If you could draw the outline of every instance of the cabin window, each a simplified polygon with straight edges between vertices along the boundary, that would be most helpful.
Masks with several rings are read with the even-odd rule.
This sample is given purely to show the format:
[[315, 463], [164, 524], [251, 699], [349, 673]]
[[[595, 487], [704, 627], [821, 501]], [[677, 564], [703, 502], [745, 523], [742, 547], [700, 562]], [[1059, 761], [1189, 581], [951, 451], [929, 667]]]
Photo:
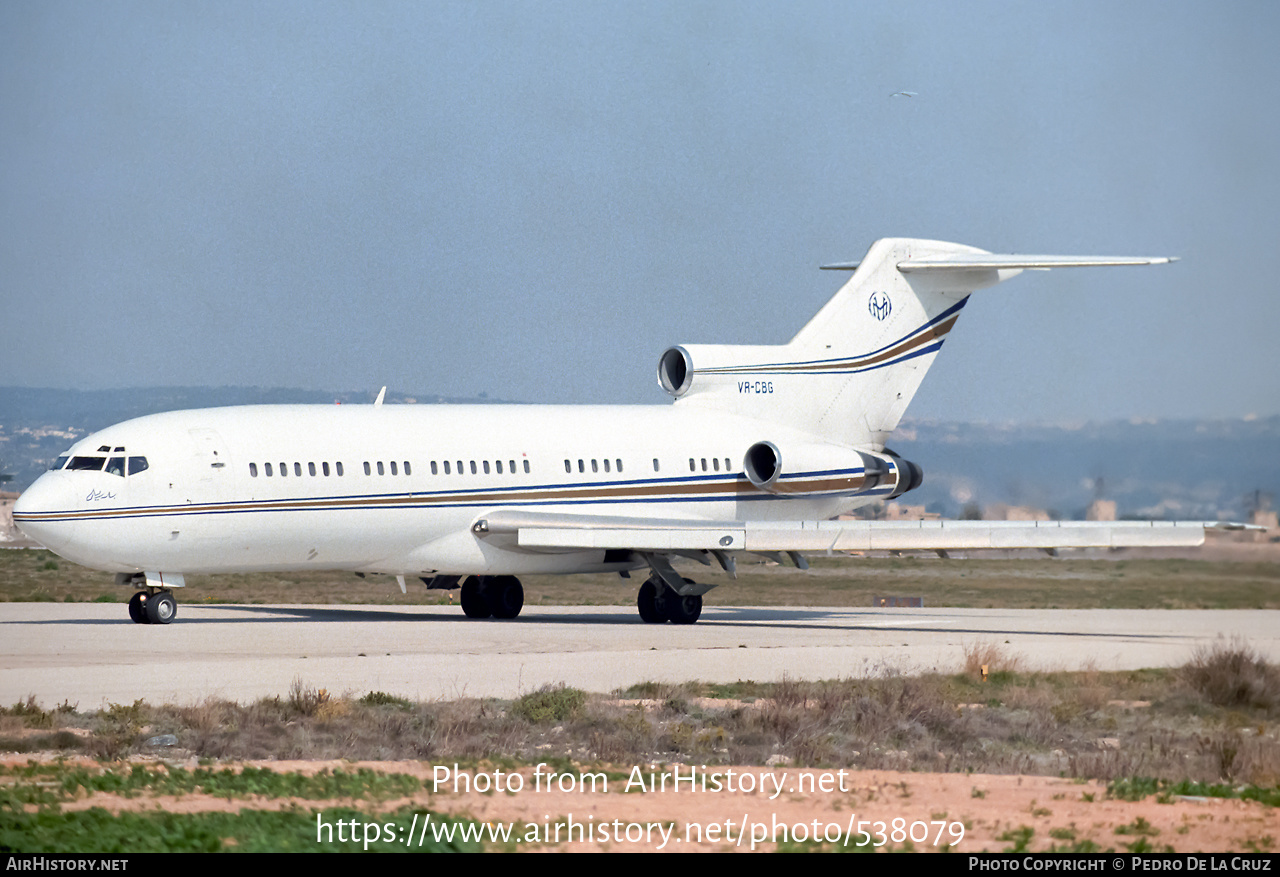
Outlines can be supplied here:
[[390, 474], [394, 476], [394, 475], [398, 475], [398, 470], [396, 461], [390, 461]]
[[106, 461], [105, 457], [76, 456], [72, 458], [67, 470], [94, 471], [101, 471]]
[[314, 462], [308, 462], [308, 471], [310, 476], [316, 476], [316, 466]]
[[523, 469], [526, 474], [530, 474], [530, 464], [528, 460], [523, 460]]
[[403, 470], [405, 475], [407, 476], [411, 475], [410, 461], [404, 461], [403, 466]]
[[343, 464], [340, 462], [336, 462], [335, 467], [336, 475], [340, 477], [344, 476]]
[[714, 471], [720, 471], [720, 462], [718, 458], [713, 458], [712, 463]]
[[461, 475], [464, 474], [464, 468], [463, 461], [457, 461], [457, 474]]
[[572, 465], [570, 460], [566, 459], [565, 462], [565, 469], [566, 473], [572, 473]]
[[430, 465], [431, 475], [438, 475], [438, 467], [436, 461], [431, 461]]
[[585, 473], [585, 465], [583, 460], [579, 458], [578, 463], [578, 469], [579, 473]]
[[146, 470], [149, 466], [145, 456], [132, 456], [128, 458], [128, 471], [130, 475], [134, 475]]
[[363, 464], [364, 473], [366, 476], [371, 475], [371, 467], [369, 462], [365, 461]]
[[511, 474], [515, 474], [517, 471], [516, 464], [514, 460], [510, 460], [509, 463], [509, 470], [508, 470]]
[[450, 467], [450, 461], [444, 461], [443, 464], [444, 474], [451, 474]]
[[296, 477], [301, 477], [302, 473], [301, 463], [295, 461], [294, 466], [294, 473]]
[[383, 462], [379, 461], [376, 464], [377, 474], [381, 476], [385, 474]]
[[653, 458], [652, 463], [654, 472], [659, 472], [660, 470], [659, 462], [658, 458]]
[[607, 458], [603, 460], [603, 467], [605, 472], [608, 473], [610, 472], [610, 462]]
[[321, 466], [323, 476], [328, 477], [330, 474], [330, 468], [328, 462], [322, 462]]
[[591, 468], [593, 473], [597, 473], [598, 469], [597, 460], [592, 458], [591, 463]]
[[620, 458], [615, 460], [616, 468], [615, 466], [615, 471], [621, 473], [623, 470], [623, 466], [622, 462]]
[[706, 473], [707, 470], [707, 462], [706, 458], [701, 458], [701, 470]]
[[483, 471], [486, 475], [490, 474], [490, 465], [489, 461], [483, 461], [482, 464]]
[[499, 461], [495, 461], [496, 474], [503, 474], [503, 464], [501, 460], [497, 460]]
[[[265, 476], [270, 477], [273, 475], [272, 464], [268, 462], [264, 464], [264, 468]], [[282, 465], [282, 472], [283, 470], [283, 463]]]
[[258, 473], [257, 464], [251, 462], [249, 465], [249, 471], [252, 477], [258, 477]]
[[470, 463], [470, 471], [473, 475], [477, 474], [477, 467], [476, 463], [473, 459]]
[[689, 469], [692, 473], [696, 471], [696, 462], [694, 458], [689, 458]]
[[730, 458], [725, 458], [724, 463], [724, 469], [727, 473], [731, 471], [731, 465]]

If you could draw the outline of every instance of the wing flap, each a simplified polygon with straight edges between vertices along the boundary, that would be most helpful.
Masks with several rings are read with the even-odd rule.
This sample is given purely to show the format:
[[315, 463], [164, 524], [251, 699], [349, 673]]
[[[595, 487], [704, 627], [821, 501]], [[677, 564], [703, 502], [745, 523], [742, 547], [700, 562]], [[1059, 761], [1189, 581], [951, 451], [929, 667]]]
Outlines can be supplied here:
[[1161, 547], [1201, 545], [1204, 539], [1204, 524], [1199, 522], [1150, 522], [924, 521], [824, 521], [793, 524], [748, 524], [746, 550], [842, 551], [865, 550], [960, 550], [964, 549]]
[[518, 530], [517, 543], [521, 548], [549, 549], [626, 549], [657, 552], [701, 550], [746, 550], [746, 532], [738, 526], [708, 529], [698, 528], [661, 529], [607, 528], [574, 529], [547, 527], [523, 527]]
[[656, 520], [512, 512], [496, 512], [476, 524], [476, 533], [511, 539], [523, 550], [556, 550], [624, 549], [653, 552], [696, 551], [798, 552], [889, 550], [1039, 549], [1067, 548], [1192, 547], [1203, 544], [1205, 529], [1222, 525], [1206, 522], [944, 521], [726, 521]]

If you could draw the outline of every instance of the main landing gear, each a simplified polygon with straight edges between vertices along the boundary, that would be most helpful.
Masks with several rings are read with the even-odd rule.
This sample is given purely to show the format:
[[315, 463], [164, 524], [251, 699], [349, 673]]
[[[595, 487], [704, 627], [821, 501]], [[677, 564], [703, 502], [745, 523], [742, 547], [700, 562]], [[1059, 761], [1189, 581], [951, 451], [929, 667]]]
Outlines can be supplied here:
[[[701, 595], [681, 596], [655, 576], [647, 580], [641, 587], [638, 594], [637, 605], [641, 619], [647, 623], [661, 623], [669, 621], [675, 624], [694, 624], [698, 619], [702, 610], [703, 600]], [[692, 580], [685, 578], [685, 582], [690, 585], [694, 584]]]
[[468, 576], [462, 584], [460, 601], [466, 617], [479, 619], [484, 618], [512, 619], [518, 616], [523, 606], [524, 599], [523, 588], [518, 578], [511, 576]]
[[130, 617], [135, 623], [146, 624], [168, 624], [176, 618], [176, 599], [170, 590], [157, 590], [153, 591], [143, 590], [135, 593], [129, 601], [128, 608]]

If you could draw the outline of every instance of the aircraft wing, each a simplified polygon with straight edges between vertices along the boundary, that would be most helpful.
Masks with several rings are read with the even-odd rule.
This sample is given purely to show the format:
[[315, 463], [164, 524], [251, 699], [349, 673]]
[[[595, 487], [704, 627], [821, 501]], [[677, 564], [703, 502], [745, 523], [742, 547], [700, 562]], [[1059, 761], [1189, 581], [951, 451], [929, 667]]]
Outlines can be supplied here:
[[920, 550], [1100, 548], [1197, 546], [1203, 544], [1206, 528], [1243, 529], [1246, 525], [1212, 522], [932, 521], [735, 521], [659, 520], [636, 518], [570, 515], [502, 510], [482, 517], [473, 528], [478, 536], [504, 539], [520, 549], [536, 551], [564, 551], [594, 549], [628, 549], [643, 552], [816, 552], [870, 550]]

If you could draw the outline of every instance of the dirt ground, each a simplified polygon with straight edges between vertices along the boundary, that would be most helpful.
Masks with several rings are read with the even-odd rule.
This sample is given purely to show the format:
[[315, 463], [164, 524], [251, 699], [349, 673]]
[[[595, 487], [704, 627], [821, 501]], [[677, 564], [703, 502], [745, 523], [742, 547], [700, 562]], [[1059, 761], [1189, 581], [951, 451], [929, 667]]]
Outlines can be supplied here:
[[[470, 817], [501, 830], [510, 825], [513, 839], [497, 848], [574, 852], [631, 851], [768, 851], [784, 840], [813, 841], [865, 830], [874, 845], [932, 851], [944, 846], [955, 852], [1068, 849], [1117, 850], [1136, 849], [1183, 852], [1275, 851], [1280, 832], [1280, 810], [1249, 801], [1181, 797], [1161, 804], [1153, 796], [1135, 803], [1106, 798], [1104, 784], [1044, 777], [943, 774], [878, 771], [803, 770], [787, 766], [743, 768], [711, 767], [690, 788], [688, 766], [678, 766], [684, 779], [678, 791], [652, 791], [651, 784], [674, 766], [618, 766], [607, 777], [608, 790], [583, 791], [588, 782], [572, 774], [535, 777], [535, 768], [521, 769], [518, 779], [507, 771], [453, 775], [452, 766], [410, 762], [255, 762], [276, 771], [371, 770], [411, 774], [424, 780], [427, 790], [414, 797], [361, 805], [370, 815], [415, 805], [437, 813]], [[67, 810], [101, 807], [113, 812], [157, 809], [178, 813], [187, 812], [351, 806], [353, 802], [255, 798], [230, 800], [203, 795], [125, 797], [96, 793], [62, 805]], [[8, 762], [22, 764], [31, 756], [11, 756]]]

